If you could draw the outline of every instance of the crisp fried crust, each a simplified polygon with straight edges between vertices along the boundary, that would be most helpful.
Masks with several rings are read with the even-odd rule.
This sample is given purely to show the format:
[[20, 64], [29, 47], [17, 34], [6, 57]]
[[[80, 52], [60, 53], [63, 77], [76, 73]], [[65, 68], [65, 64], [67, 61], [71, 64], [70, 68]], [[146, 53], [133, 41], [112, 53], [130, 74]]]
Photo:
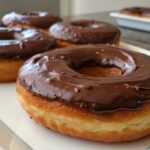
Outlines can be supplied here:
[[81, 109], [66, 105], [62, 103], [57, 100], [52, 101], [48, 101], [42, 97], [33, 95], [30, 91], [26, 90], [22, 85], [17, 82], [17, 94], [22, 106], [29, 114], [34, 120], [48, 128], [49, 128], [55, 131], [75, 137], [105, 142], [117, 142], [130, 141], [138, 139], [150, 135], [150, 103], [146, 103], [141, 109], [137, 110], [127, 110], [118, 111], [110, 113], [96, 114], [82, 110]]
[[0, 82], [7, 82], [14, 81], [16, 80], [18, 71], [22, 64], [23, 64], [24, 60], [20, 60], [6, 59], [0, 59]]

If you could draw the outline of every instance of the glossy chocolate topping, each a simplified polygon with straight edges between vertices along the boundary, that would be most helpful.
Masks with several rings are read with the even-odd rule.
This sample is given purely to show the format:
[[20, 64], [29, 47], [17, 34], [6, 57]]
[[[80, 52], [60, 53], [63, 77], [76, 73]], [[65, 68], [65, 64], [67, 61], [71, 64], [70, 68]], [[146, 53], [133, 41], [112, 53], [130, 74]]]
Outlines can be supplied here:
[[64, 22], [60, 22], [55, 24], [51, 26], [49, 30], [49, 34], [55, 37], [56, 39], [66, 41], [73, 43], [80, 44], [92, 44], [96, 43], [100, 44], [107, 43], [113, 43], [114, 41], [118, 41], [120, 37], [120, 33], [119, 29], [112, 25], [108, 23], [99, 21], [89, 20], [78, 20], [80, 21]]
[[18, 27], [11, 27], [7, 28], [5, 27], [0, 27], [0, 58], [17, 58], [15, 59], [23, 58], [27, 58], [33, 55], [47, 50], [54, 46], [55, 42], [55, 40], [51, 37], [50, 37], [44, 32], [40, 30], [34, 29], [29, 29]]
[[28, 25], [39, 28], [46, 29], [48, 28], [53, 24], [57, 22], [61, 21], [61, 17], [60, 19], [59, 17], [54, 15], [47, 12], [39, 11], [34, 11], [36, 12], [26, 13], [20, 13], [12, 12], [10, 13], [5, 15], [2, 19], [2, 23], [6, 26], [14, 25], [17, 24]]
[[[18, 80], [18, 82], [35, 95], [39, 95], [46, 98], [48, 101], [59, 100], [65, 104], [71, 105], [89, 111], [97, 113], [103, 112], [107, 112], [116, 111], [120, 109], [135, 109], [140, 107], [146, 102], [150, 102], [150, 57], [148, 56], [125, 50], [119, 49], [114, 47], [110, 47], [101, 45], [84, 45], [86, 46], [81, 46], [65, 48], [37, 55], [28, 60], [20, 70]], [[106, 66], [115, 66], [121, 69], [124, 75], [115, 77], [93, 77], [81, 74], [75, 70], [82, 65], [86, 65], [89, 61], [97, 65]]]
[[126, 8], [120, 11], [121, 13], [128, 14], [132, 14], [130, 15], [134, 14], [133, 15], [135, 14], [143, 16], [147, 17], [145, 16], [150, 17], [150, 8], [142, 7], [132, 7], [130, 8]]

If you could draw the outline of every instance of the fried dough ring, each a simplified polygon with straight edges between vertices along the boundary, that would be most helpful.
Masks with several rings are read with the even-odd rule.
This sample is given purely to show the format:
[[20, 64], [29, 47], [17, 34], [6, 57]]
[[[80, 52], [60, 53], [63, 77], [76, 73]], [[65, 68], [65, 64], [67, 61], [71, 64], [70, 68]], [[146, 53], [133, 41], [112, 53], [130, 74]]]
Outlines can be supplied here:
[[20, 101], [23, 107], [29, 114], [32, 118], [42, 125], [55, 131], [75, 137], [105, 142], [119, 142], [130, 141], [134, 140], [150, 135], [150, 103], [145, 103], [141, 109], [137, 110], [125, 110], [104, 114], [92, 114], [94, 113], [84, 111], [78, 108], [67, 106], [57, 100], [52, 101], [48, 101], [44, 100], [44, 98], [40, 96], [36, 96], [27, 90], [18, 82], [17, 85], [17, 94]]

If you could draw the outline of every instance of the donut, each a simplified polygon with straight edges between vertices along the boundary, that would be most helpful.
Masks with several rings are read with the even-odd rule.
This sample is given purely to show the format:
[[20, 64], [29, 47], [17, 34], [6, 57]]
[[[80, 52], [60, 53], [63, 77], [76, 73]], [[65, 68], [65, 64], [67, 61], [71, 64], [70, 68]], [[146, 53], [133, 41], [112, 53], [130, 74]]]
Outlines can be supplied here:
[[[150, 135], [150, 64], [150, 57], [145, 55], [109, 46], [99, 45], [83, 45], [81, 46], [76, 46], [58, 49], [50, 52], [47, 52], [34, 56], [25, 63], [21, 68], [18, 76], [16, 89], [18, 98], [22, 106], [34, 120], [46, 127], [58, 132], [75, 137], [105, 142], [117, 142], [132, 141]], [[107, 69], [111, 72], [112, 76], [108, 75]], [[106, 71], [101, 75], [102, 70]], [[87, 72], [91, 72], [88, 75]]]
[[120, 33], [119, 29], [112, 25], [108, 23], [100, 21], [90, 20], [75, 20], [77, 21], [65, 22], [60, 22], [56, 23], [50, 27], [49, 32], [49, 34], [55, 38], [56, 38], [57, 46], [60, 47], [66, 47], [70, 45], [85, 44], [107, 44], [105, 43], [113, 44], [117, 44], [119, 43]]
[[55, 40], [51, 37], [49, 37], [44, 31], [36, 30], [38, 29], [33, 29], [17, 27], [0, 27], [0, 82], [4, 82], [15, 81], [17, 77], [17, 73], [20, 67], [26, 59], [27, 59], [33, 55], [47, 50], [52, 49], [55, 44]]
[[130, 8], [125, 8], [120, 11], [121, 14], [126, 15], [138, 17], [144, 18], [142, 17], [146, 18], [150, 18], [150, 8], [146, 7], [148, 8], [144, 7], [132, 7]]
[[48, 12], [42, 11], [36, 11], [34, 12], [24, 13], [20, 13], [12, 12], [7, 14], [2, 17], [2, 24], [7, 27], [10, 26], [18, 26], [32, 28], [30, 27], [46, 30], [44, 31], [48, 31], [49, 27], [53, 24], [57, 22], [61, 21], [61, 18], [52, 14]]

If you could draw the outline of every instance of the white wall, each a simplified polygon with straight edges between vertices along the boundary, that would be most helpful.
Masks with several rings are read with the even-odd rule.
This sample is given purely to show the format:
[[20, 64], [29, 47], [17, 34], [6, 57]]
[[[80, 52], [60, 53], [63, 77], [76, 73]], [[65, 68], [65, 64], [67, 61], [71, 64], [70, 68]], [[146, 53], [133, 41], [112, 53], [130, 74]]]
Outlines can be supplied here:
[[70, 14], [75, 15], [90, 13], [100, 12], [101, 11], [105, 11], [118, 10], [125, 7], [132, 6], [145, 6], [150, 7], [150, 0], [70, 0]]
[[0, 17], [7, 13], [12, 12], [10, 11], [23, 12], [27, 12], [38, 10], [49, 11], [54, 13], [59, 14], [59, 0], [0, 0]]
[[72, 5], [72, 4], [71, 0], [60, 0], [60, 16], [63, 16], [61, 17], [65, 16], [69, 16], [70, 15], [70, 11], [71, 11], [70, 5]]

